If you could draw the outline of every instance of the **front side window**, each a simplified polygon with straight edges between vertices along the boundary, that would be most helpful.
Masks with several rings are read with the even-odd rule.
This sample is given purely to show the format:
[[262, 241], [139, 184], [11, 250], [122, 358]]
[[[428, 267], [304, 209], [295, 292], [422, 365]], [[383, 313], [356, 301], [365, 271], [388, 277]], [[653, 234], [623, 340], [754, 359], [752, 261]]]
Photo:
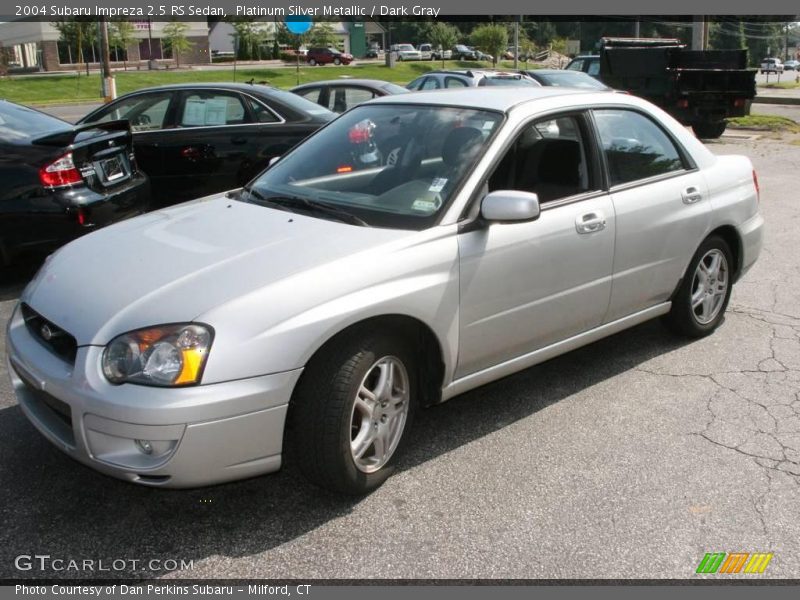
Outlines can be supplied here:
[[301, 90], [296, 93], [306, 99], [310, 101], [318, 104], [320, 99], [322, 88], [316, 87], [318, 88], [313, 88]]
[[112, 103], [103, 111], [93, 118], [91, 122], [104, 122], [122, 119], [127, 119], [130, 123], [132, 131], [143, 131], [163, 129], [165, 125], [166, 114], [172, 97], [172, 93], [164, 92], [139, 94]]
[[423, 229], [434, 224], [480, 156], [503, 120], [502, 114], [483, 110], [435, 106], [378, 104], [358, 106], [342, 116], [291, 152], [251, 184], [242, 195], [242, 200], [310, 212], [309, 203], [323, 204], [354, 215], [371, 226], [405, 229]]
[[238, 95], [211, 91], [213, 92], [193, 92], [185, 96], [179, 123], [181, 127], [194, 127], [232, 125], [244, 124], [250, 121], [242, 100]]
[[439, 81], [434, 77], [427, 77], [424, 82], [419, 89], [422, 90], [429, 90], [438, 89], [441, 87]]
[[591, 162], [582, 118], [577, 116], [565, 116], [535, 122], [525, 127], [508, 150], [489, 179], [489, 191], [502, 190], [515, 190], [537, 193], [541, 204], [599, 189], [600, 183]]
[[584, 60], [582, 59], [577, 59], [573, 61], [567, 66], [567, 70], [582, 71], [583, 69]]
[[600, 139], [606, 158], [611, 186], [618, 185], [682, 170], [685, 168], [680, 154], [675, 145], [662, 129], [649, 118], [635, 111], [620, 109], [597, 109], [594, 113]]

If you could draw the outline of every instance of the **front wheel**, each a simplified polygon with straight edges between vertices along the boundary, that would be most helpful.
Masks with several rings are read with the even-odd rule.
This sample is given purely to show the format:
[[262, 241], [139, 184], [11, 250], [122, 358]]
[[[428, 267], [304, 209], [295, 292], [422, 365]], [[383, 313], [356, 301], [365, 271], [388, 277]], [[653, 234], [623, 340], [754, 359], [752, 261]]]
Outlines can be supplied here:
[[416, 375], [412, 352], [405, 341], [398, 337], [369, 335], [364, 337], [351, 337], [333, 346], [311, 361], [304, 372], [292, 401], [291, 413], [292, 437], [299, 467], [311, 482], [330, 490], [353, 495], [365, 494], [380, 486], [393, 472], [394, 464], [410, 426], [416, 401]]
[[339, 58], [335, 58], [333, 62], [334, 62], [335, 65], [341, 65], [341, 60]]
[[317, 64], [316, 60], [312, 58], [308, 60], [308, 64], [311, 66], [315, 66]]
[[682, 282], [673, 299], [671, 311], [664, 317], [665, 324], [676, 333], [690, 337], [703, 337], [712, 333], [721, 323], [731, 295], [733, 276], [733, 263], [731, 249], [725, 240], [717, 236], [712, 236], [705, 240], [694, 255]]

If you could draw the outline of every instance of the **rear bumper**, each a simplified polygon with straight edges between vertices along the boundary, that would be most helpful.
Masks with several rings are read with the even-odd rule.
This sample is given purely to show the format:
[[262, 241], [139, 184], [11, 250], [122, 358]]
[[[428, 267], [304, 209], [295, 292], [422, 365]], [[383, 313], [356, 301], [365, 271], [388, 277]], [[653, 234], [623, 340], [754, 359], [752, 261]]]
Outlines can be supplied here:
[[738, 277], [741, 278], [753, 265], [759, 257], [763, 245], [764, 227], [764, 220], [760, 213], [758, 213], [752, 217], [737, 228], [742, 244], [741, 266]]
[[175, 488], [197, 487], [250, 477], [278, 470], [281, 464], [284, 422], [291, 393], [302, 369], [218, 384], [181, 388], [156, 388], [126, 384], [115, 386], [106, 381], [100, 371], [101, 347], [80, 347], [74, 366], [62, 360], [38, 342], [28, 331], [16, 309], [8, 326], [7, 339], [8, 369], [16, 396], [25, 415], [46, 438], [62, 451], [83, 464], [113, 477], [149, 486]]

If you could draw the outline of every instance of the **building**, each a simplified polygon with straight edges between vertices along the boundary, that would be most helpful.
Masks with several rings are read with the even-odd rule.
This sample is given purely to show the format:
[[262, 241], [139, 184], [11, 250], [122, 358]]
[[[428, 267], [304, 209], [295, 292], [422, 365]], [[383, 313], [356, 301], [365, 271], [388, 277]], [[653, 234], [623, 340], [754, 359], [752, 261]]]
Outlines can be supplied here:
[[[0, 22], [0, 39], [7, 57], [9, 71], [53, 71], [74, 70], [88, 64], [96, 67], [100, 61], [100, 53], [97, 41], [99, 35], [86, 35], [82, 43], [83, 51], [82, 61], [76, 39], [69, 42], [62, 39], [61, 33], [52, 23], [35, 21]], [[139, 67], [151, 59], [169, 64], [175, 60], [163, 40], [163, 29], [169, 22], [133, 21], [135, 41], [126, 48], [111, 46], [112, 68]], [[210, 62], [208, 27], [206, 21], [186, 21], [186, 36], [192, 44], [192, 48], [180, 56], [180, 64], [201, 64]]]

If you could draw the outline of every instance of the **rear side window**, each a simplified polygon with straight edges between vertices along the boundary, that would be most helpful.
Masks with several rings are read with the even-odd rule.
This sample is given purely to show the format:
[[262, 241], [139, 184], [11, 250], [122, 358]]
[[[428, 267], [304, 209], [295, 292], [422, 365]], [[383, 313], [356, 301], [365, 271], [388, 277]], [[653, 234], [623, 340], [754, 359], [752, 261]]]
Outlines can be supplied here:
[[445, 78], [445, 88], [451, 88], [468, 87], [467, 83], [461, 79], [456, 77], [449, 76]]
[[92, 122], [104, 122], [122, 119], [129, 120], [132, 131], [143, 131], [164, 129], [167, 112], [172, 96], [169, 92], [154, 93], [140, 94], [114, 102], [92, 119]]
[[619, 109], [603, 109], [594, 111], [595, 118], [601, 143], [607, 160], [610, 180], [610, 184], [614, 186], [669, 173], [683, 170], [684, 166], [680, 153], [672, 141], [661, 128], [649, 118], [635, 111]]
[[279, 120], [273, 112], [262, 104], [248, 97], [247, 101], [254, 119], [258, 123], [269, 123], [276, 122]]
[[242, 100], [238, 95], [219, 92], [195, 92], [189, 94], [185, 97], [179, 123], [183, 127], [192, 127], [234, 125], [250, 122], [250, 120]]

